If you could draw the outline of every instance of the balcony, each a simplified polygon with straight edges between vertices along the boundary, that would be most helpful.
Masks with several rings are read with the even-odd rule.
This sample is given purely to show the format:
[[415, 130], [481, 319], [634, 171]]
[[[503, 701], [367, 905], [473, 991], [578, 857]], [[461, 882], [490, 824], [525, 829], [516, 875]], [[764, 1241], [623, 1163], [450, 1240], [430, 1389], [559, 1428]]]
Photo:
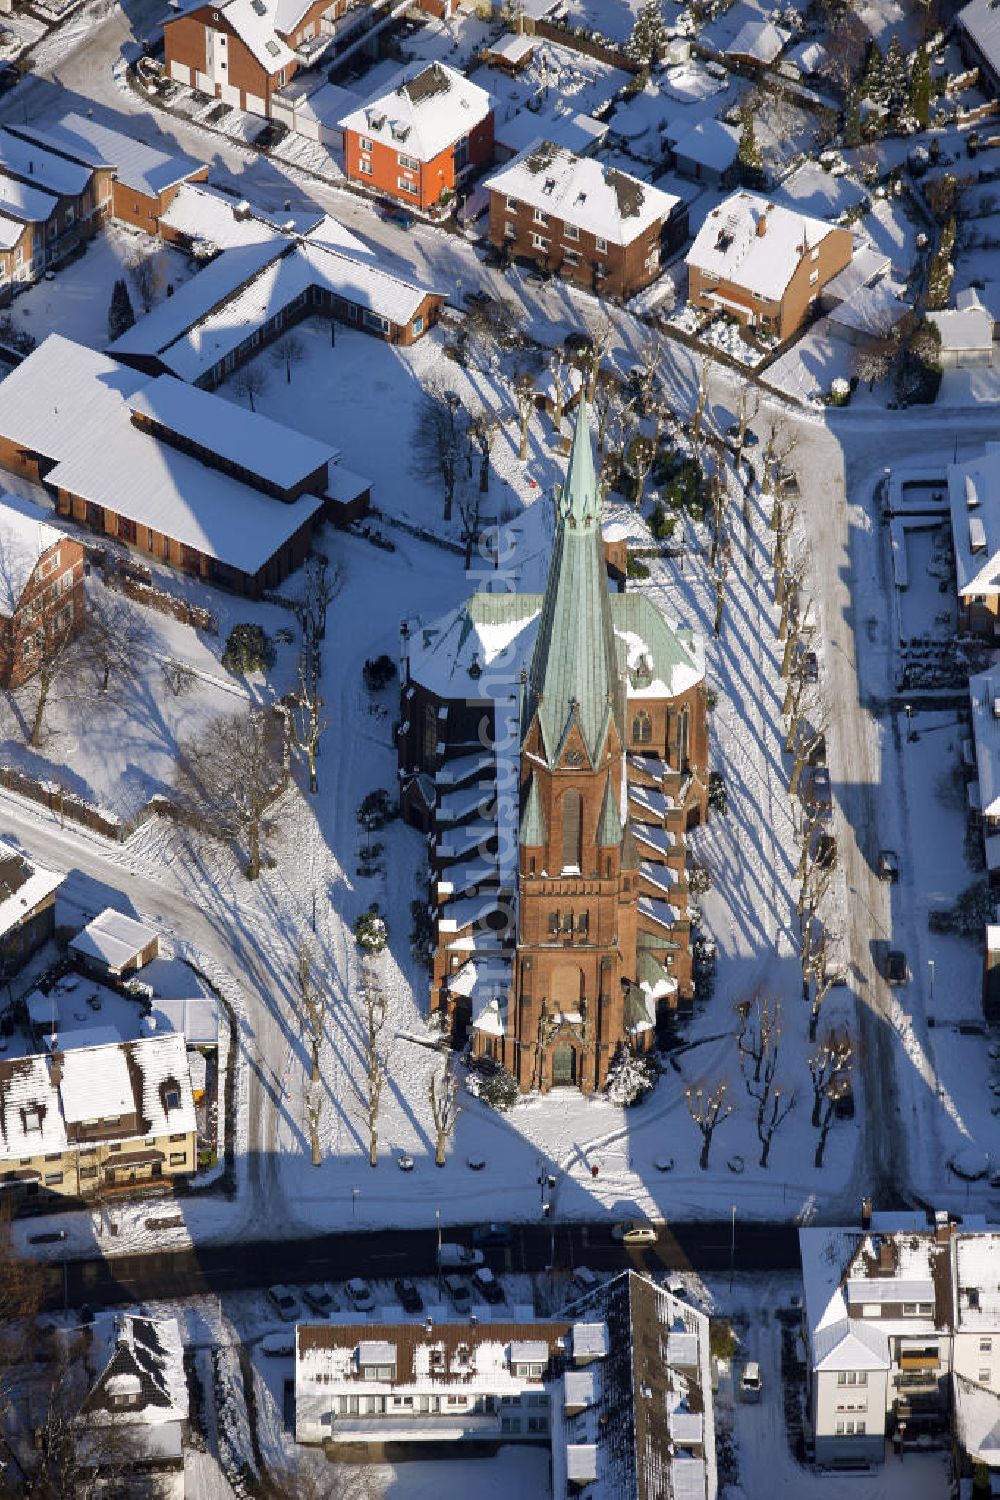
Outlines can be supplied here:
[[900, 1353], [898, 1363], [901, 1371], [938, 1371], [941, 1366], [939, 1355], [937, 1351], [911, 1351]]
[[336, 1443], [411, 1441], [416, 1438], [458, 1442], [467, 1439], [479, 1439], [499, 1436], [501, 1429], [500, 1413], [443, 1414], [432, 1412], [395, 1411], [368, 1415], [334, 1415], [331, 1437]]

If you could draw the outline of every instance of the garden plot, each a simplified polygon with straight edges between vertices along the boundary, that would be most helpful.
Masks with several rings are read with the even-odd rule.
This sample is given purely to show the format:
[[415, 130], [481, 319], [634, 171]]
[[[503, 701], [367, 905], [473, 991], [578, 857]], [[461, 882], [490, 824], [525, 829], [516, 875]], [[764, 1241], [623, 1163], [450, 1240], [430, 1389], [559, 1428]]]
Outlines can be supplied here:
[[[847, 340], [834, 334], [829, 319], [820, 318], [767, 369], [765, 377], [770, 385], [818, 407], [823, 405], [835, 379], [851, 379], [855, 369], [855, 350]], [[851, 403], [884, 407], [885, 387], [877, 384], [873, 393], [862, 381], [851, 397]]]
[[899, 636], [908, 640], [919, 636], [950, 641], [956, 633], [957, 619], [950, 521], [915, 517], [907, 521], [893, 520], [894, 539], [898, 528], [905, 552], [907, 587], [896, 589]]
[[186, 255], [145, 234], [111, 222], [87, 245], [82, 254], [59, 267], [52, 281], [41, 279], [13, 300], [10, 311], [13, 325], [32, 335], [39, 343], [52, 331], [99, 350], [109, 344], [108, 314], [114, 282], [124, 276], [137, 319], [143, 315], [143, 300], [135, 275], [136, 265], [145, 264], [153, 270], [152, 301], [157, 302], [167, 295], [168, 286], [175, 287], [192, 275], [192, 263]]
[[610, 120], [612, 132], [627, 142], [629, 151], [635, 156], [656, 164], [663, 162], [665, 151], [664, 133], [669, 129], [670, 140], [679, 140], [702, 122], [710, 121], [731, 111], [746, 92], [747, 84], [729, 76], [726, 81], [710, 80], [716, 87], [711, 91], [693, 86], [692, 74], [697, 65], [686, 64], [680, 82], [692, 85], [687, 90], [674, 86], [675, 69], [653, 77], [641, 91], [618, 103]]
[[838, 175], [810, 161], [805, 163], [784, 179], [772, 195], [775, 200], [803, 213], [833, 222], [838, 220], [865, 200], [866, 194], [859, 184], [846, 174]]
[[503, 125], [528, 108], [537, 136], [546, 135], [546, 121], [559, 119], [572, 114], [591, 115], [608, 104], [628, 81], [629, 75], [621, 70], [550, 41], [537, 41], [531, 61], [513, 78], [500, 69], [481, 67], [471, 75], [471, 81], [488, 90], [493, 97], [497, 136], [503, 141]]

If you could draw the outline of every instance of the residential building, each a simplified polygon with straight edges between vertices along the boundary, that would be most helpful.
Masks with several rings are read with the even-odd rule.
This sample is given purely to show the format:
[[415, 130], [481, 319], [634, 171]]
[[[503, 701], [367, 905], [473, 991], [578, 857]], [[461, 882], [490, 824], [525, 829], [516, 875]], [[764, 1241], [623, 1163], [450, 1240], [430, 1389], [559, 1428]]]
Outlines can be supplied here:
[[28, 500], [5, 492], [0, 494], [0, 688], [15, 689], [34, 674], [47, 654], [74, 636], [84, 621], [84, 549], [79, 541], [51, 524], [45, 512]]
[[114, 1473], [120, 1482], [123, 1467], [128, 1471], [129, 1495], [139, 1500], [185, 1500], [184, 1437], [189, 1405], [180, 1329], [176, 1318], [152, 1318], [132, 1313], [102, 1313], [74, 1336], [74, 1368], [87, 1386], [76, 1420], [78, 1461], [83, 1468], [92, 1470], [99, 1482], [102, 1469]]
[[55, 895], [65, 877], [32, 862], [13, 845], [0, 840], [0, 975], [8, 976], [16, 972], [31, 955], [55, 934]]
[[981, 829], [986, 865], [991, 885], [1000, 885], [1000, 672], [989, 669], [969, 677], [969, 691], [975, 762], [975, 776], [968, 781], [966, 793], [970, 818]]
[[602, 504], [594, 464], [585, 402], [581, 400], [565, 483], [555, 503], [555, 534], [543, 593], [479, 592], [438, 620], [403, 622], [399, 767], [403, 816], [431, 834], [433, 952], [430, 1001], [461, 1039], [471, 1031], [473, 1052], [505, 1064], [526, 1090], [575, 1085], [588, 1092], [603, 1087], [609, 1065], [624, 1042], [645, 1050], [668, 1012], [692, 1002], [684, 831], [706, 816], [708, 767], [707, 695], [702, 644], [691, 632], [671, 624], [642, 592], [610, 593], [601, 534]]
[[[167, 377], [154, 380], [88, 348], [53, 333], [0, 385], [0, 463], [46, 486], [59, 513], [161, 561], [253, 597], [282, 580], [305, 560], [315, 527], [326, 509], [324, 460], [333, 463], [337, 451], [253, 413]], [[317, 492], [302, 493], [303, 486], [315, 477]]]
[[1000, 1393], [1000, 1304], [996, 1269], [1000, 1261], [1000, 1233], [970, 1215], [960, 1225], [937, 1213], [932, 1224], [921, 1214], [877, 1214], [859, 1229], [800, 1229], [805, 1298], [804, 1317], [809, 1354], [808, 1381], [809, 1412], [817, 1464], [833, 1468], [883, 1461], [886, 1437], [897, 1447], [917, 1441], [948, 1446], [957, 1381], [994, 1396]]
[[956, 16], [958, 39], [963, 56], [970, 64], [979, 68], [981, 80], [987, 91], [996, 96], [1000, 91], [1000, 15], [990, 0], [971, 0]]
[[171, 78], [239, 109], [263, 116], [271, 116], [273, 95], [290, 82], [300, 68], [311, 67], [369, 23], [369, 8], [352, 0], [220, 0], [207, 4], [202, 0], [170, 0], [176, 14], [164, 22], [165, 65]]
[[156, 930], [111, 908], [107, 908], [68, 941], [68, 951], [81, 966], [103, 977], [120, 978], [142, 968], [159, 955], [159, 935]]
[[594, 158], [579, 155], [543, 140], [489, 178], [485, 185], [489, 192], [489, 239], [494, 246], [516, 256], [533, 260], [548, 270], [603, 294], [626, 299], [659, 277], [662, 259], [687, 238], [687, 211], [682, 201]]
[[172, 1032], [132, 1041], [61, 1047], [57, 1036], [49, 1052], [0, 1059], [0, 1186], [10, 1187], [22, 1203], [38, 1207], [48, 1195], [86, 1199], [115, 1189], [192, 1174], [197, 1168], [197, 1129], [184, 1036]]
[[21, 139], [34, 152], [41, 151], [94, 174], [101, 215], [110, 215], [150, 234], [157, 234], [160, 219], [184, 183], [207, 181], [208, 166], [191, 158], [158, 150], [93, 118], [72, 111], [46, 127], [12, 124], [5, 133]]
[[940, 338], [939, 361], [943, 369], [992, 367], [994, 356], [994, 321], [992, 313], [982, 303], [975, 288], [967, 288], [958, 292], [955, 298], [956, 308], [927, 313], [928, 320], [937, 328]]
[[443, 63], [417, 64], [405, 70], [396, 86], [343, 117], [345, 172], [350, 181], [372, 188], [424, 211], [439, 203], [443, 195], [462, 189], [473, 176], [492, 163], [494, 151], [494, 118], [489, 93]]
[[699, 308], [734, 315], [742, 325], [788, 340], [803, 326], [827, 282], [849, 265], [853, 250], [851, 231], [770, 202], [756, 194], [739, 191], [709, 213], [687, 256], [689, 301]]
[[948, 464], [947, 479], [958, 596], [959, 630], [979, 634], [991, 639], [995, 636], [1000, 602], [1000, 476], [997, 465], [1000, 443], [991, 442], [974, 458]]
[[570, 1308], [561, 1320], [490, 1320], [486, 1311], [467, 1322], [441, 1321], [345, 1324], [330, 1321], [298, 1325], [296, 1336], [295, 1403], [297, 1441], [324, 1444], [447, 1443], [457, 1455], [467, 1443], [543, 1442], [550, 1445], [553, 1500], [609, 1494], [611, 1481], [620, 1500], [715, 1500], [717, 1485], [707, 1317], [644, 1276], [628, 1270]]

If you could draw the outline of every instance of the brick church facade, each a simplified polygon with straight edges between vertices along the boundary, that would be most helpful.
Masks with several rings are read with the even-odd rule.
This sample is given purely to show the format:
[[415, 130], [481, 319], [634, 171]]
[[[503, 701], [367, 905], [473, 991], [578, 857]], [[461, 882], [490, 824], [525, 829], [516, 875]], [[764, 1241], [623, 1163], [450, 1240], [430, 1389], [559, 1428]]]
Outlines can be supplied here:
[[689, 1006], [692, 992], [684, 833], [707, 813], [707, 698], [702, 647], [690, 633], [671, 625], [642, 593], [610, 593], [601, 532], [601, 504], [583, 402], [560, 498], [544, 594], [476, 593], [460, 608], [427, 625], [404, 624], [399, 758], [403, 814], [429, 834], [432, 884], [431, 1009], [444, 1012], [458, 1040], [468, 1034], [474, 1055], [493, 1057], [513, 1072], [523, 1090], [575, 1085], [587, 1093], [605, 1086], [609, 1065], [623, 1044], [642, 1052], [651, 1046], [664, 1011]]

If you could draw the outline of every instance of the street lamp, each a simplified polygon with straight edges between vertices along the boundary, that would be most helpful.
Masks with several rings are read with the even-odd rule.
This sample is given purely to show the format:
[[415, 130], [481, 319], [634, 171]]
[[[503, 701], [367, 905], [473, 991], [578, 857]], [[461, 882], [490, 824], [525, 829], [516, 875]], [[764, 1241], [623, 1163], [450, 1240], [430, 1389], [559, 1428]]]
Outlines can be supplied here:
[[912, 742], [916, 737], [912, 727], [912, 707], [910, 703], [906, 703], [904, 707], [907, 723], [907, 732], [906, 737], [908, 742]]
[[935, 961], [931, 958], [928, 962], [930, 983], [929, 988], [929, 1006], [933, 1008], [934, 996]]
[[441, 1250], [442, 1250], [440, 1209], [436, 1208], [435, 1213], [437, 1236], [437, 1266], [438, 1300], [440, 1304], [442, 1294], [441, 1279]]
[[357, 1186], [352, 1188], [352, 1220], [356, 1221], [356, 1208], [361, 1189]]

